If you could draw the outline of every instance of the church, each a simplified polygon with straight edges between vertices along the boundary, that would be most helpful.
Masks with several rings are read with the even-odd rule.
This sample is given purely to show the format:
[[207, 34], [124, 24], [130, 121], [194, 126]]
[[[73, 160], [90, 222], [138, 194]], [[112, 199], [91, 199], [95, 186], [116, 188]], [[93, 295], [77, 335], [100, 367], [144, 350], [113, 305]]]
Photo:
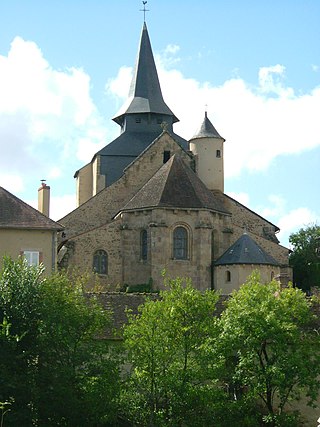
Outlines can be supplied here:
[[176, 134], [173, 128], [178, 119], [163, 99], [147, 27], [144, 21], [139, 45], [137, 59], [127, 101], [113, 119], [120, 126], [120, 135], [95, 154], [90, 162], [74, 173], [77, 186], [77, 208], [58, 222], [65, 227], [59, 238], [58, 264], [60, 268], [75, 268], [79, 271], [96, 273], [103, 290], [114, 290], [129, 286], [149, 285], [155, 290], [163, 288], [163, 271], [170, 277], [189, 277], [196, 288], [200, 290], [213, 289], [220, 290], [222, 294], [228, 294], [239, 287], [253, 270], [259, 270], [262, 282], [268, 282], [274, 278], [285, 286], [291, 277], [288, 261], [288, 249], [280, 245], [276, 235], [278, 227], [224, 193], [224, 139], [217, 131], [205, 111], [202, 123], [194, 124], [198, 130], [189, 141]]

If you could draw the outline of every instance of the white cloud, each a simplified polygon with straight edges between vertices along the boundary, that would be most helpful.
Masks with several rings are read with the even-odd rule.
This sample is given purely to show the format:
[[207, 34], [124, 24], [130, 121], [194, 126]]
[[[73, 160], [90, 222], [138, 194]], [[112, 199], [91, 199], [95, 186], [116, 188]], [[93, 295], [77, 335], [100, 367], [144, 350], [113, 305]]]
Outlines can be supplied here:
[[[226, 139], [225, 148], [225, 177], [238, 176], [243, 171], [255, 171], [266, 170], [276, 156], [287, 154], [294, 154], [320, 146], [320, 122], [318, 116], [320, 109], [320, 86], [305, 94], [296, 94], [292, 88], [285, 86], [285, 67], [280, 64], [268, 67], [261, 67], [258, 74], [256, 87], [250, 86], [241, 78], [237, 77], [227, 80], [220, 86], [214, 86], [208, 82], [201, 83], [194, 79], [187, 78], [179, 71], [175, 69], [169, 69], [166, 55], [156, 55], [157, 66], [164, 99], [180, 120], [175, 126], [175, 132], [188, 139], [194, 135], [203, 119], [205, 105], [208, 105], [208, 116], [220, 134]], [[131, 68], [121, 68], [117, 76], [108, 82], [108, 89], [113, 96], [119, 96], [122, 102], [127, 95], [131, 79]], [[170, 54], [174, 57], [178, 50], [172, 49]]]
[[278, 221], [278, 225], [280, 229], [278, 236], [279, 240], [287, 244], [289, 237], [292, 233], [297, 231], [301, 228], [304, 228], [312, 223], [316, 223], [319, 217], [316, 213], [305, 207], [299, 207], [288, 212], [281, 217]]
[[272, 194], [267, 197], [267, 201], [269, 202], [271, 206], [259, 208], [257, 210], [260, 214], [262, 216], [266, 218], [279, 218], [279, 216], [283, 215], [285, 211], [286, 201], [283, 197], [279, 195]]
[[18, 175], [10, 174], [1, 174], [0, 172], [0, 186], [4, 188], [8, 191], [14, 194], [20, 193], [24, 189], [24, 185], [22, 177]]
[[258, 74], [259, 78], [259, 83], [261, 92], [266, 93], [273, 93], [279, 96], [289, 97], [293, 95], [293, 89], [284, 87], [285, 68], [283, 65], [277, 64], [278, 65], [267, 67], [261, 67]]
[[[89, 141], [88, 153], [93, 143], [100, 147], [106, 134], [104, 123], [90, 96], [90, 78], [83, 70], [74, 68], [58, 71], [53, 69], [43, 55], [36, 43], [17, 37], [13, 41], [7, 56], [0, 56], [0, 140], [4, 142], [2, 146], [2, 154], [0, 158], [0, 169], [3, 174], [12, 174], [21, 176], [25, 182], [29, 180], [30, 172], [39, 174], [39, 178], [45, 178], [47, 173], [52, 177], [56, 178], [61, 174], [64, 167], [70, 167], [71, 162], [75, 163], [77, 159], [74, 154], [79, 154], [83, 160], [85, 150], [79, 146], [82, 137]], [[59, 164], [59, 173], [53, 164]]]
[[[71, 195], [67, 194], [60, 196], [52, 196], [51, 192], [50, 203], [50, 218], [57, 221], [62, 218], [70, 212], [76, 208], [76, 199], [74, 194]], [[38, 199], [33, 199], [31, 200], [25, 200], [28, 204], [38, 210]]]
[[244, 205], [248, 207], [249, 205], [249, 203], [250, 197], [248, 193], [241, 192], [241, 193], [228, 192], [227, 194], [231, 197], [239, 202]]

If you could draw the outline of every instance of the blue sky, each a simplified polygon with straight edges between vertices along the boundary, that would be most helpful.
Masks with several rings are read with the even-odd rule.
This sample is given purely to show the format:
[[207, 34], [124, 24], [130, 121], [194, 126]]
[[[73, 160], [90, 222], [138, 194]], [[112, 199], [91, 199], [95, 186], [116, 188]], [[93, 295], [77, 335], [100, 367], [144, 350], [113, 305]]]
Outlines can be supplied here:
[[[174, 130], [187, 139], [193, 136], [201, 122], [206, 107], [210, 120], [225, 139], [225, 191], [279, 227], [281, 244], [287, 245], [289, 234], [310, 223], [319, 223], [320, 213], [319, 185], [320, 181], [320, 6], [319, 0], [271, 0], [267, 1], [225, 0], [182, 1], [148, 0], [146, 20], [165, 100], [180, 120]], [[57, 220], [75, 207], [75, 171], [90, 161], [93, 154], [119, 134], [119, 127], [111, 121], [126, 98], [137, 51], [143, 21], [142, 2], [131, 0], [58, 0], [52, 1], [2, 0], [0, 7], [0, 184], [22, 199], [36, 206], [37, 189], [41, 179], [46, 179], [52, 190], [51, 217]]]

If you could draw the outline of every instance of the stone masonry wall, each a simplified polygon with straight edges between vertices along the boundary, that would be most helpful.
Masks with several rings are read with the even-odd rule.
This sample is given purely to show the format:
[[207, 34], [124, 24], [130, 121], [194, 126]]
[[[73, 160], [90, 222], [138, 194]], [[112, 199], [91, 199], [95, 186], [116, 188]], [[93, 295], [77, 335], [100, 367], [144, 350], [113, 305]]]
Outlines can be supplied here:
[[190, 157], [172, 137], [167, 132], [163, 132], [145, 151], [145, 155], [141, 155], [125, 169], [123, 176], [117, 181], [103, 190], [60, 220], [58, 221], [65, 226], [65, 233], [67, 240], [76, 235], [97, 227], [108, 222], [156, 172], [163, 165], [163, 151], [170, 151], [172, 155], [178, 152], [186, 161], [190, 161]]

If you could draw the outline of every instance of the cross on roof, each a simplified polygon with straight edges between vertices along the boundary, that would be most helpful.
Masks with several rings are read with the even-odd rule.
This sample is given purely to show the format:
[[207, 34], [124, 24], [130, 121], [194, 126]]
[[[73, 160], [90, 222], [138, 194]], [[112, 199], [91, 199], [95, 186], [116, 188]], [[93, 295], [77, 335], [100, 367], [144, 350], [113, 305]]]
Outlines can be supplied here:
[[143, 11], [144, 15], [144, 23], [145, 21], [146, 12], [150, 10], [146, 9], [146, 7], [147, 1], [142, 1], [143, 5], [143, 9], [140, 9], [140, 11]]

